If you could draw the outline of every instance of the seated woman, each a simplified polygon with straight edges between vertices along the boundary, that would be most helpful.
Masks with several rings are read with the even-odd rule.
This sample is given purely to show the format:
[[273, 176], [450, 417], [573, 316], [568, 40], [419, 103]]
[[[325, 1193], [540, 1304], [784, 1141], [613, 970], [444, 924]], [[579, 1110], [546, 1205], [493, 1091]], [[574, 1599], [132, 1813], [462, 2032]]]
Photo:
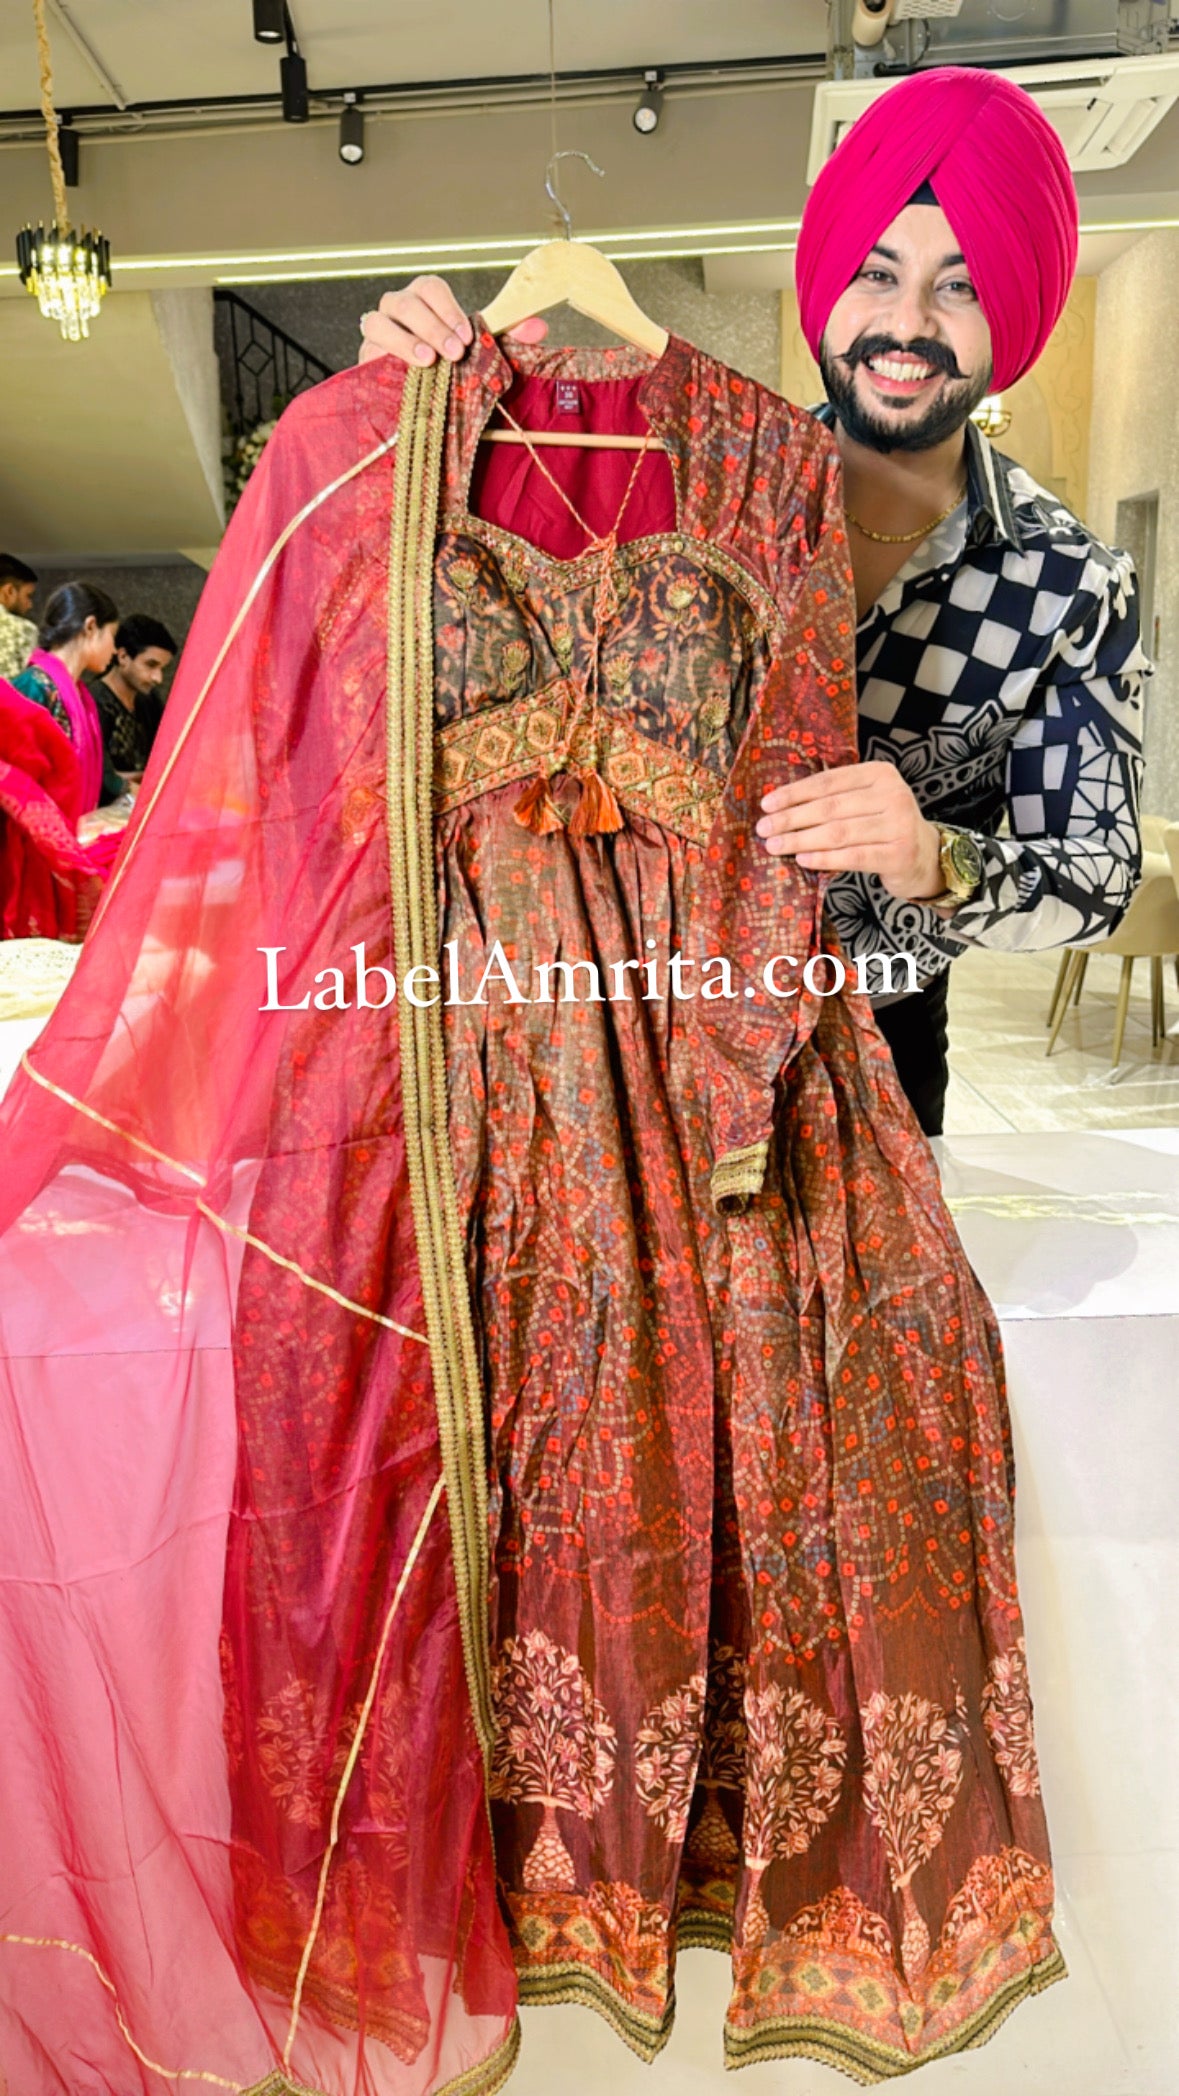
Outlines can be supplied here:
[[103, 674], [113, 657], [118, 613], [114, 602], [100, 587], [82, 582], [67, 582], [50, 597], [40, 629], [40, 644], [31, 654], [28, 665], [13, 682], [13, 690], [49, 711], [72, 745], [79, 763], [82, 804], [78, 813], [86, 813], [123, 791], [123, 783], [114, 772], [108, 780], [99, 713], [93, 696], [81, 681], [85, 673]]

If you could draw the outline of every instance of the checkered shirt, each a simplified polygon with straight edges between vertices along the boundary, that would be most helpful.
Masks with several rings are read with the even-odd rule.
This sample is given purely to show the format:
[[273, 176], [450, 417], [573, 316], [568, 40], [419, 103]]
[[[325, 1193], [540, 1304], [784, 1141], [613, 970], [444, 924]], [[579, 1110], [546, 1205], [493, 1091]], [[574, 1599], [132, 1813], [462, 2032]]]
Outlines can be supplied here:
[[827, 897], [828, 916], [848, 957], [911, 952], [923, 983], [971, 944], [1009, 951], [1084, 944], [1109, 934], [1125, 911], [1142, 866], [1138, 821], [1143, 692], [1150, 666], [1140, 646], [1135, 575], [1130, 557], [1102, 545], [1065, 506], [968, 424], [967, 493], [963, 503], [922, 543], [859, 623], [857, 635], [860, 758], [895, 762], [927, 817], [970, 833], [983, 856], [981, 890], [946, 920], [921, 903], [894, 899], [874, 874], [834, 876]]

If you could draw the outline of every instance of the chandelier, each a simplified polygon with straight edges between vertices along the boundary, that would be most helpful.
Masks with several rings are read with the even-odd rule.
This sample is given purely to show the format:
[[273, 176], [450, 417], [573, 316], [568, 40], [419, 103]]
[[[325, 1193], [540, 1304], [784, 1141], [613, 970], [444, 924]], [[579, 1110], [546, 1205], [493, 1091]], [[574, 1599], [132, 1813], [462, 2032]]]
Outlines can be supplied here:
[[53, 93], [51, 58], [44, 17], [44, 0], [33, 0], [40, 74], [41, 108], [45, 123], [55, 215], [51, 228], [26, 226], [17, 236], [17, 256], [21, 281], [37, 299], [42, 314], [59, 323], [64, 340], [77, 341], [89, 335], [89, 321], [97, 315], [111, 282], [110, 244], [99, 231], [71, 229]]
[[1004, 406], [1001, 394], [994, 394], [985, 397], [970, 418], [987, 438], [994, 441], [1006, 434], [1012, 422], [1012, 411]]

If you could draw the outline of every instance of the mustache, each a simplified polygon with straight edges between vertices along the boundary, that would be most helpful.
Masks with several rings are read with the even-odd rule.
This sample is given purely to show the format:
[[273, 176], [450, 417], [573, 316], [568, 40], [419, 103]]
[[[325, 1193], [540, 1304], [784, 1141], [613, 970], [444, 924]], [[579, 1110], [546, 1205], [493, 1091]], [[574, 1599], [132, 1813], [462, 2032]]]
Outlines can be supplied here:
[[954, 352], [949, 345], [934, 338], [914, 338], [906, 344], [886, 335], [864, 333], [854, 339], [845, 352], [840, 353], [839, 360], [852, 374], [858, 365], [875, 356], [890, 354], [918, 358], [952, 379], [963, 380], [967, 375], [962, 371]]

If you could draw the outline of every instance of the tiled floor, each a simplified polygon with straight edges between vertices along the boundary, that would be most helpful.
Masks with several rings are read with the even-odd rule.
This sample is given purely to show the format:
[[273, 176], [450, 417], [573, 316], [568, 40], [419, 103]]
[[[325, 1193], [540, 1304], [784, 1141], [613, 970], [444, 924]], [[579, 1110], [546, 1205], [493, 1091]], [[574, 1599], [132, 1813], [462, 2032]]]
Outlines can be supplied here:
[[1179, 992], [1172, 963], [1167, 963], [1163, 984], [1170, 1030], [1162, 1046], [1151, 1052], [1148, 961], [1135, 963], [1133, 990], [1120, 1065], [1111, 1069], [1114, 1012], [1121, 964], [1117, 957], [1094, 955], [1090, 960], [1079, 1006], [1070, 1009], [1051, 1057], [1046, 1057], [1047, 1013], [1059, 964], [1058, 954], [993, 954], [979, 949], [963, 955], [952, 968], [950, 1003], [951, 1084], [947, 1105], [946, 1134], [1018, 1133], [1079, 1128], [1141, 1128], [1179, 1126]]

